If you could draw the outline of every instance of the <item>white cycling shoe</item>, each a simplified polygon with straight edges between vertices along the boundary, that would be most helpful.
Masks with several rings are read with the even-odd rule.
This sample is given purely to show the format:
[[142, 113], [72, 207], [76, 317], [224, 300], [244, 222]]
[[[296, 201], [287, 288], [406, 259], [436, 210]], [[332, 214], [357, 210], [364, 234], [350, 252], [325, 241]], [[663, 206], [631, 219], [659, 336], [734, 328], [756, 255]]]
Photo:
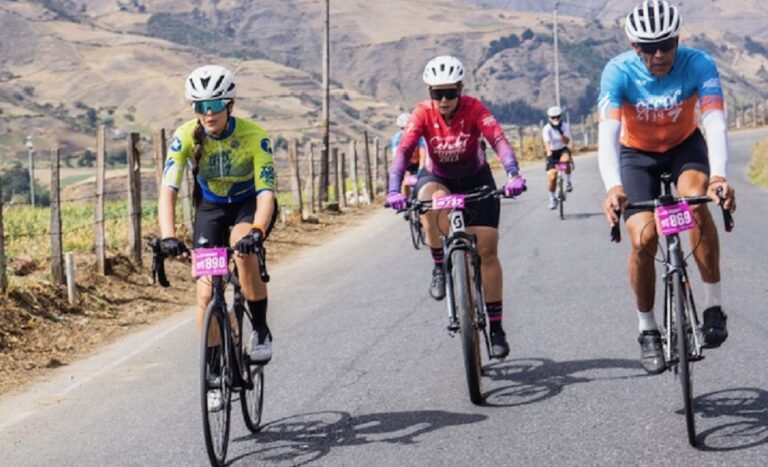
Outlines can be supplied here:
[[220, 389], [210, 389], [207, 393], [207, 407], [209, 412], [216, 412], [222, 410], [224, 405], [223, 400], [222, 393]]
[[271, 333], [267, 330], [255, 330], [251, 332], [250, 345], [250, 358], [252, 362], [259, 364], [266, 364], [272, 359], [272, 338]]

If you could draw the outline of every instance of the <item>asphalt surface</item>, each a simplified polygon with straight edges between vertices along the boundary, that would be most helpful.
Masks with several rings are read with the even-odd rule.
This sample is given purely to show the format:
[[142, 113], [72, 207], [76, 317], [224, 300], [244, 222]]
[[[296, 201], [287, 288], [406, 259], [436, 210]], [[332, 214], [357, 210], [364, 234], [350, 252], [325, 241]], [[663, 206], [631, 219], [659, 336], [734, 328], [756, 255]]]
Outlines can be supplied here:
[[[730, 337], [721, 349], [706, 352], [706, 360], [695, 364], [694, 381], [700, 449], [693, 449], [687, 443], [679, 384], [670, 373], [649, 377], [640, 368], [635, 311], [625, 273], [628, 244], [613, 245], [599, 206], [604, 196], [594, 157], [577, 158], [573, 193], [566, 205], [565, 221], [547, 209], [542, 167], [526, 169], [530, 190], [518, 199], [502, 201], [500, 256], [504, 270], [504, 319], [512, 352], [504, 362], [487, 364], [484, 387], [488, 405], [479, 407], [469, 403], [463, 372], [459, 339], [447, 335], [445, 304], [427, 298], [431, 264], [427, 251], [413, 251], [403, 219], [384, 209], [325, 244], [271, 270], [270, 318], [276, 339], [274, 359], [267, 369], [263, 431], [249, 434], [235, 405], [229, 458], [233, 465], [340, 465], [347, 466], [456, 465], [765, 465], [768, 454], [768, 328], [764, 317], [768, 282], [768, 262], [761, 238], [768, 232], [767, 193], [746, 183], [746, 163], [753, 141], [768, 136], [768, 130], [732, 134], [733, 156], [728, 170], [739, 200], [734, 233], [721, 233], [724, 304], [729, 316]], [[60, 369], [50, 380], [0, 400], [0, 465], [64, 466], [75, 465], [206, 465], [198, 390], [198, 341], [189, 310], [113, 345], [93, 357]], [[694, 291], [699, 275], [693, 270]]]

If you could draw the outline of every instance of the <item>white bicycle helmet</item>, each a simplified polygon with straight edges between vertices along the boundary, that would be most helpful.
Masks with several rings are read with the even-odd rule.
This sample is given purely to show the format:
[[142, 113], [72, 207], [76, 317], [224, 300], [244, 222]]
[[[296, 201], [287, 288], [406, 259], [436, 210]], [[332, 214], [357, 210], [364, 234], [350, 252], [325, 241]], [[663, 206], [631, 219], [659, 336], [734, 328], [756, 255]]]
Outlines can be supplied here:
[[410, 114], [406, 113], [402, 113], [397, 117], [396, 122], [397, 126], [401, 128], [404, 128], [407, 124], [410, 118]]
[[642, 4], [639, 4], [626, 16], [625, 31], [630, 41], [634, 43], [642, 43], [655, 42], [679, 36], [681, 25], [681, 18], [678, 8], [670, 4], [664, 0], [644, 0]]
[[548, 117], [554, 117], [561, 116], [562, 112], [562, 109], [558, 106], [551, 106], [547, 111], [547, 112]]
[[451, 84], [455, 84], [462, 81], [465, 73], [462, 63], [456, 58], [452, 56], [444, 55], [433, 58], [428, 62], [425, 68], [423, 76], [424, 82], [430, 86]]
[[218, 65], [207, 65], [196, 69], [189, 75], [185, 83], [185, 97], [190, 102], [194, 102], [218, 99], [234, 99], [236, 95], [234, 77], [230, 71]]

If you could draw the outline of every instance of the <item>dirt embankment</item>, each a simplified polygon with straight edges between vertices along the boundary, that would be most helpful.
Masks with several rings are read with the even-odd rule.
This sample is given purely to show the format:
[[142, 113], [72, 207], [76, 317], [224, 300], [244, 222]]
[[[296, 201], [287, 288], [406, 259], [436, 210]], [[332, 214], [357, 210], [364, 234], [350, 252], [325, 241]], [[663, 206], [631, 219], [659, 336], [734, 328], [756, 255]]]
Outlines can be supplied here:
[[[149, 282], [151, 257], [146, 253], [143, 266], [135, 265], [124, 253], [109, 252], [109, 276], [96, 275], [95, 256], [88, 254], [76, 255], [76, 272], [79, 303], [75, 306], [68, 305], [66, 287], [55, 285], [49, 281], [50, 265], [45, 263], [35, 264], [35, 271], [22, 277], [11, 276], [8, 293], [0, 297], [0, 394], [29, 383], [51, 371], [95, 351], [101, 346], [137, 329], [155, 322], [171, 313], [178, 312], [193, 303], [194, 285], [189, 266], [175, 261], [167, 261], [166, 268], [172, 287], [165, 289]], [[319, 215], [317, 223], [303, 223], [291, 218], [285, 223], [278, 223], [266, 245], [269, 265], [278, 263], [308, 246], [320, 245], [324, 238], [360, 220], [376, 206], [345, 209], [344, 214], [326, 213]]]

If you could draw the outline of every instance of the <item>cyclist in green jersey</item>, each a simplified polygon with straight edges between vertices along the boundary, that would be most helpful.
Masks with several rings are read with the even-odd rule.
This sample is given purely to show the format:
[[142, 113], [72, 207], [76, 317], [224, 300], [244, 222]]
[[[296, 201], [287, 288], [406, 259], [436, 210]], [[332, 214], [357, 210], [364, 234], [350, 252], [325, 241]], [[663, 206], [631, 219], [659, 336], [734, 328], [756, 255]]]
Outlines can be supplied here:
[[[270, 232], [276, 216], [275, 175], [271, 145], [267, 132], [255, 123], [232, 115], [235, 103], [235, 83], [233, 74], [225, 68], [214, 65], [207, 65], [194, 70], [186, 80], [186, 98], [192, 105], [196, 118], [180, 126], [174, 134], [164, 169], [158, 209], [163, 252], [169, 256], [187, 258], [190, 250], [176, 237], [175, 222], [175, 205], [184, 170], [190, 163], [195, 182], [193, 199], [196, 207], [193, 235], [194, 247], [222, 247], [232, 245], [236, 251], [235, 258], [244, 297], [253, 316], [250, 357], [258, 363], [267, 363], [272, 357], [272, 337], [267, 324], [267, 289], [259, 274], [256, 253]], [[197, 325], [200, 330], [205, 310], [212, 297], [212, 281], [208, 275], [197, 280]]]

